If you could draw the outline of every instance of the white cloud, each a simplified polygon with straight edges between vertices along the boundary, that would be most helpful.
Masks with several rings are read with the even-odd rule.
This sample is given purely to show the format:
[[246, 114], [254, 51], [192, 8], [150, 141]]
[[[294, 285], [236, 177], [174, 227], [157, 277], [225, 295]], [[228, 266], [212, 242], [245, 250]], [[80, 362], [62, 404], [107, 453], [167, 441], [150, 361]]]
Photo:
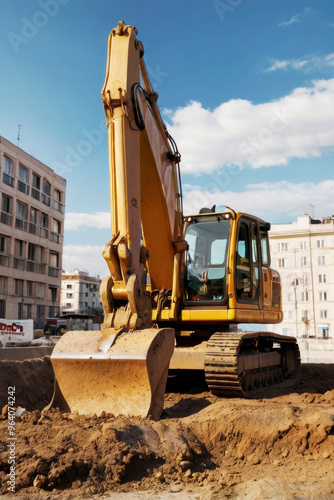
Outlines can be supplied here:
[[311, 55], [304, 56], [303, 58], [297, 59], [276, 60], [272, 60], [270, 66], [263, 71], [266, 72], [270, 72], [280, 70], [286, 70], [292, 69], [298, 71], [303, 71], [309, 73], [316, 70], [320, 70], [324, 71], [329, 69], [332, 70], [334, 65], [334, 52], [326, 55], [321, 56]]
[[204, 108], [200, 102], [194, 102], [169, 114], [169, 131], [176, 141], [182, 155], [181, 170], [185, 173], [199, 174], [203, 172], [213, 172], [225, 165], [250, 166], [254, 168], [266, 166], [286, 165], [291, 158], [300, 158], [319, 157], [334, 148], [334, 115], [332, 111], [334, 104], [334, 79], [313, 81], [312, 86], [297, 88], [290, 94], [279, 99], [264, 103], [256, 104], [246, 100], [238, 99], [228, 101], [211, 110]]
[[187, 190], [184, 194], [184, 210], [185, 214], [189, 214], [198, 213], [199, 209], [204, 206], [212, 207], [214, 204], [218, 205], [226, 205], [238, 211], [254, 214], [265, 219], [278, 222], [278, 221], [293, 220], [299, 215], [311, 210], [311, 204], [314, 208], [315, 217], [320, 217], [334, 214], [334, 180], [326, 180], [318, 183], [293, 183], [285, 181], [275, 182], [267, 182], [248, 185], [243, 192], [236, 192], [224, 190], [214, 192], [205, 186], [200, 189]]
[[284, 27], [288, 26], [292, 24], [298, 23], [302, 22], [300, 20], [301, 14], [298, 14], [293, 16], [287, 21], [280, 22], [278, 26], [280, 27]]
[[277, 25], [280, 27], [286, 28], [284, 27], [290, 26], [294, 24], [299, 24], [311, 17], [312, 19], [313, 20], [317, 13], [317, 11], [315, 11], [310, 7], [305, 7], [302, 12], [293, 16], [287, 21], [283, 21]]
[[72, 272], [76, 269], [83, 271], [88, 271], [91, 276], [95, 276], [99, 275], [101, 278], [108, 275], [109, 271], [105, 260], [102, 255], [102, 246], [82, 245], [65, 245], [63, 248], [63, 261], [62, 268], [67, 272]]
[[84, 213], [73, 213], [69, 212], [71, 213], [66, 213], [65, 220], [65, 230], [68, 231], [73, 230], [77, 230], [83, 227], [91, 227], [95, 228], [102, 229], [110, 228], [111, 220], [110, 216], [110, 212], [98, 212], [90, 214]]

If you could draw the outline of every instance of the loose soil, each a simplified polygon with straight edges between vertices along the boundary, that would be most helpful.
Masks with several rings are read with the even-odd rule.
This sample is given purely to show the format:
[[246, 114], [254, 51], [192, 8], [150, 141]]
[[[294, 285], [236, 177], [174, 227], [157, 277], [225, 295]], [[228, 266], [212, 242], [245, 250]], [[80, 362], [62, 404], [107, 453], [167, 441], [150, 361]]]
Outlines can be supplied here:
[[8, 421], [5, 415], [9, 386], [16, 387], [16, 405], [25, 408], [28, 413], [16, 417], [15, 434], [15, 498], [34, 500], [83, 498], [152, 499], [243, 499], [247, 500], [298, 499], [334, 499], [334, 365], [303, 365], [300, 379], [293, 389], [277, 389], [258, 399], [217, 398], [208, 391], [201, 375], [185, 373], [182, 379], [170, 378], [168, 382], [165, 409], [161, 420], [157, 422], [136, 417], [104, 415], [90, 418], [73, 414], [62, 414], [54, 410], [41, 413], [42, 408], [51, 400], [53, 385], [53, 373], [49, 358], [16, 362], [6, 361], [0, 362], [0, 408], [4, 408], [0, 426], [0, 494], [8, 497], [9, 449]]

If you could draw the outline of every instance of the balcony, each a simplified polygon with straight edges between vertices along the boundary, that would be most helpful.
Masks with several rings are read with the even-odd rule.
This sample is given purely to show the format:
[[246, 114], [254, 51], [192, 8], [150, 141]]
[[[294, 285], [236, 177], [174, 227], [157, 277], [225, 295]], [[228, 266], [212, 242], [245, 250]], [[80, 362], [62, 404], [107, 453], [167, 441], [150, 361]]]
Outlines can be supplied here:
[[27, 221], [21, 218], [17, 217], [16, 216], [15, 223], [15, 227], [18, 229], [25, 231], [27, 231]]
[[9, 267], [10, 257], [9, 255], [4, 253], [0, 253], [0, 266], [4, 266]]
[[13, 187], [14, 185], [14, 177], [13, 177], [10, 175], [4, 172], [3, 173], [3, 182], [8, 185]]
[[53, 208], [60, 212], [61, 213], [63, 212], [63, 208], [62, 204], [55, 200], [53, 200]]
[[49, 236], [49, 234], [47, 233], [49, 233], [47, 228], [41, 227], [40, 228], [40, 236], [44, 238], [48, 238]]
[[35, 199], [39, 201], [40, 199], [40, 191], [37, 189], [33, 187], [31, 189], [31, 196]]
[[29, 185], [24, 182], [20, 180], [18, 180], [18, 190], [23, 193], [28, 195], [29, 193]]
[[33, 234], [37, 234], [37, 225], [33, 223], [30, 222], [29, 225], [29, 233]]
[[39, 266], [39, 273], [42, 274], [46, 274], [46, 264], [42, 263], [40, 263]]
[[1, 223], [12, 226], [12, 215], [6, 212], [1, 212], [1, 214], [0, 219]]
[[14, 257], [14, 268], [20, 270], [24, 271], [25, 269], [25, 259], [16, 257]]
[[59, 243], [59, 234], [52, 232], [51, 231], [50, 240], [54, 242]]
[[33, 261], [29, 261], [28, 259], [27, 264], [27, 271], [35, 273], [39, 273], [39, 263]]
[[45, 205], [50, 206], [50, 196], [46, 195], [47, 194], [42, 193], [42, 201]]
[[58, 277], [59, 270], [60, 269], [56, 268], [49, 266], [49, 276], [54, 277]]

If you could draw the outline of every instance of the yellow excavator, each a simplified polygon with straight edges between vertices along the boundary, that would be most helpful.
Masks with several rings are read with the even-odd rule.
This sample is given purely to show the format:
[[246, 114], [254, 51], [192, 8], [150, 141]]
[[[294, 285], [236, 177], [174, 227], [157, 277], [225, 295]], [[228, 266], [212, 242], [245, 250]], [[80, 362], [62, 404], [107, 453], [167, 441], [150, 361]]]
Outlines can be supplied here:
[[101, 331], [67, 332], [58, 342], [51, 357], [55, 375], [55, 392], [49, 407], [58, 407], [63, 411], [96, 414], [106, 413], [136, 415], [158, 419], [163, 409], [168, 370], [204, 370], [208, 386], [214, 394], [249, 397], [261, 390], [283, 384], [292, 384], [298, 375], [300, 364], [298, 345], [295, 338], [264, 331], [239, 332], [235, 326], [239, 323], [278, 324], [282, 319], [281, 287], [279, 274], [271, 268], [268, 237], [270, 224], [256, 217], [225, 207], [221, 210], [203, 208], [196, 214], [183, 216], [180, 174], [180, 155], [162, 120], [157, 103], [158, 94], [153, 91], [143, 57], [143, 45], [137, 38], [137, 29], [122, 22], [109, 35], [106, 75], [102, 96], [108, 130], [112, 237], [102, 250], [111, 274], [103, 279], [100, 290], [105, 316]]

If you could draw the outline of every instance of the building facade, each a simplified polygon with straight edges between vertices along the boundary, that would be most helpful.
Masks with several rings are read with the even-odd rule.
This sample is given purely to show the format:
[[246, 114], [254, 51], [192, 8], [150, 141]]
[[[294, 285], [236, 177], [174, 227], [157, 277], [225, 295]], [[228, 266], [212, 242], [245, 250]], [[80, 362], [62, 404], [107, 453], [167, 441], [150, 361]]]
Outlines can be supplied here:
[[0, 318], [15, 319], [32, 319], [36, 321], [35, 326], [42, 327], [47, 317], [55, 317], [60, 311], [60, 296], [66, 181], [51, 169], [4, 138], [0, 136], [0, 193], [1, 201], [0, 224]]
[[98, 277], [92, 277], [86, 272], [75, 269], [73, 273], [62, 273], [61, 294], [61, 312], [63, 315], [68, 314], [76, 314], [95, 315], [103, 313], [102, 302], [100, 301], [99, 288], [102, 280]]
[[283, 321], [280, 325], [271, 325], [270, 329], [275, 332], [300, 338], [316, 338], [326, 339], [334, 337], [334, 217], [326, 217], [319, 221], [305, 215], [297, 218], [297, 221], [290, 224], [273, 224], [270, 233], [270, 244], [273, 268], [279, 270], [282, 285]]

